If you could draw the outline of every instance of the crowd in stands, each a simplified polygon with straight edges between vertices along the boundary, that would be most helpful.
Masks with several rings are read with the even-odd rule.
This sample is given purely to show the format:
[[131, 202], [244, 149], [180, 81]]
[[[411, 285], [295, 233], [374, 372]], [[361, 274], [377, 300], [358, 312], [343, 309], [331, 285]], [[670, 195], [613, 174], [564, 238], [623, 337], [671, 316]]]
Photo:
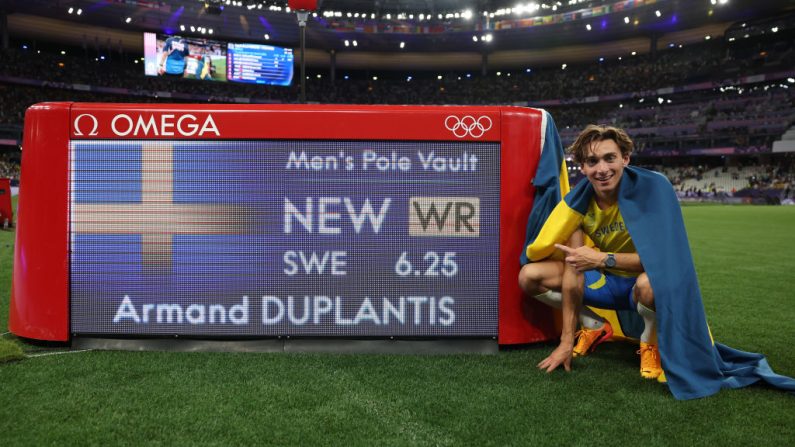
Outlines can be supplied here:
[[[694, 149], [719, 148], [729, 148], [732, 154], [769, 151], [773, 141], [784, 133], [795, 121], [795, 84], [791, 89], [788, 84], [773, 83], [710, 91], [681, 93], [657, 98], [643, 98], [639, 101], [591, 110], [598, 116], [584, 114], [564, 116], [569, 128], [561, 130], [561, 136], [565, 143], [573, 141], [580, 129], [590, 122], [608, 123], [625, 129], [639, 142], [637, 151], [649, 156], [684, 155]], [[574, 110], [582, 111], [584, 107], [578, 106]], [[560, 116], [557, 109], [552, 115]]]
[[[662, 50], [653, 54], [589, 64], [496, 72], [483, 76], [478, 73], [400, 74], [362, 72], [348, 73], [339, 70], [333, 83], [327, 72], [311, 71], [306, 85], [309, 102], [375, 104], [523, 104], [560, 99], [558, 105], [546, 106], [556, 120], [564, 144], [569, 145], [586, 124], [597, 122], [623, 127], [636, 141], [637, 156], [657, 157], [686, 156], [697, 150], [727, 150], [730, 155], [769, 152], [773, 141], [795, 122], [795, 84], [782, 79], [751, 84], [729, 82], [745, 76], [781, 72], [795, 68], [795, 47], [791, 34], [730, 43], [721, 39]], [[86, 49], [69, 49], [66, 55], [18, 45], [0, 52], [5, 63], [0, 68], [0, 124], [22, 125], [25, 109], [34, 103], [46, 101], [115, 102], [196, 102], [179, 94], [195, 95], [209, 102], [235, 102], [239, 97], [255, 102], [298, 102], [299, 82], [289, 87], [265, 86], [143, 76], [143, 64], [130, 62], [131, 57], [111, 52], [104, 59]], [[707, 172], [694, 167], [665, 172], [683, 194], [731, 194], [746, 190], [776, 190], [786, 199], [793, 181], [789, 164], [786, 173], [715, 168]], [[657, 96], [655, 89], [710, 82], [720, 87]], [[18, 168], [12, 160], [0, 159], [0, 174], [18, 177]], [[583, 97], [628, 94], [623, 100], [582, 103]], [[92, 92], [88, 86], [118, 89], [111, 93]]]
[[[374, 73], [367, 71], [351, 73], [339, 69], [333, 82], [327, 71], [310, 71], [307, 81], [307, 99], [311, 102], [332, 103], [383, 104], [502, 104], [524, 103], [555, 99], [563, 100], [630, 92], [640, 92], [710, 80], [721, 81], [795, 66], [795, 46], [783, 35], [779, 40], [728, 43], [720, 39], [657, 51], [654, 55], [625, 56], [621, 59], [562, 67], [530, 68], [493, 72], [485, 76], [476, 73]], [[296, 102], [299, 96], [298, 81], [289, 87], [283, 87], [201, 81], [143, 76], [143, 63], [130, 63], [131, 57], [108, 50], [102, 60], [87, 49], [68, 49], [67, 54], [53, 53], [19, 46], [1, 52], [4, 63], [0, 68], [0, 75], [46, 81], [52, 86], [75, 83], [101, 87], [125, 88], [134, 96], [155, 96], [159, 91], [211, 96], [215, 102], [227, 102], [239, 97], [251, 98], [258, 102]]]
[[0, 154], [0, 178], [19, 179], [20, 167], [18, 161], [14, 158], [7, 154]]
[[784, 156], [779, 158], [775, 163], [755, 163], [748, 161], [744, 164], [710, 166], [704, 165], [684, 165], [676, 167], [655, 166], [667, 176], [680, 196], [688, 198], [744, 197], [753, 198], [761, 197], [774, 198], [779, 201], [795, 198], [793, 190], [795, 186], [795, 172], [793, 158]]

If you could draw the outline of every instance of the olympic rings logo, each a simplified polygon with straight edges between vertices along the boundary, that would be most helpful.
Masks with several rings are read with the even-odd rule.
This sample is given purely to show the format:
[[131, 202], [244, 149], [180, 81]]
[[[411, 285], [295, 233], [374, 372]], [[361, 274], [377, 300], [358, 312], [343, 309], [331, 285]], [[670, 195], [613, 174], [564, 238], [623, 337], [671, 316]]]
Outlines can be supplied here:
[[461, 118], [450, 114], [445, 120], [445, 125], [446, 129], [452, 132], [457, 138], [463, 138], [467, 136], [474, 138], [481, 138], [492, 126], [492, 120], [487, 116], [481, 116], [476, 119], [472, 115], [467, 115]]

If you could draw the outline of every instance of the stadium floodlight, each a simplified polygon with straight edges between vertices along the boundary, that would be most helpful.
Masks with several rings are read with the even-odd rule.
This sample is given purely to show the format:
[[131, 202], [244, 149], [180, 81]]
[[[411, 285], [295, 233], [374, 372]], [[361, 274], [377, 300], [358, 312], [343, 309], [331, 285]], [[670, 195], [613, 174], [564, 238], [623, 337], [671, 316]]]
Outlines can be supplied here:
[[567, 64], [565, 63], [563, 63], [561, 67], [562, 70], [565, 70], [567, 68]]
[[378, 80], [378, 76], [373, 76], [372, 79], [373, 81], [377, 81]]
[[497, 71], [496, 74], [497, 76], [501, 76], [502, 75], [501, 71]]
[[180, 30], [184, 32], [185, 31], [185, 27], [184, 25], [180, 25]]
[[72, 8], [71, 6], [68, 10], [69, 15], [70, 14], [73, 14], [74, 10], [73, 6]]
[[587, 31], [591, 31], [592, 29], [592, 28], [590, 24], [586, 24], [586, 29]]
[[209, 29], [208, 30], [208, 34], [212, 35], [213, 33], [213, 29], [211, 28]]
[[473, 35], [472, 38], [474, 42], [477, 42], [478, 41], [478, 37]]
[[711, 36], [710, 35], [706, 35], [705, 38], [705, 40], [710, 40], [711, 38]]
[[399, 48], [400, 47], [401, 49], [405, 48], [405, 42], [400, 42]]
[[353, 40], [352, 43], [353, 46], [356, 47], [358, 46], [358, 42], [355, 40]]
[[348, 47], [350, 44], [349, 40], [344, 40], [344, 43], [345, 47]]
[[269, 40], [270, 39], [270, 35], [268, 34], [264, 34], [264, 36], [263, 36], [265, 40]]
[[443, 78], [443, 76], [442, 75], [438, 75], [437, 78], [437, 80], [442, 80]]
[[630, 22], [630, 18], [627, 16], [624, 17], [624, 22], [625, 24], [629, 24]]
[[81, 15], [82, 13], [82, 9], [80, 8], [78, 8], [76, 12], [77, 15]]
[[663, 104], [665, 100], [663, 99], [665, 98], [659, 97], [658, 98], [658, 102], [659, 104]]
[[125, 20], [125, 23], [129, 24], [132, 20], [131, 17], [127, 17]]
[[472, 18], [473, 14], [471, 10], [468, 9], [462, 12], [461, 15], [464, 19], [469, 20]]
[[632, 56], [636, 56], [637, 54], [636, 50], [635, 52], [634, 50], [631, 54]]
[[780, 29], [776, 26], [777, 27], [772, 27], [771, 30], [773, 33], [777, 33], [779, 30]]
[[661, 12], [659, 10], [655, 10], [655, 13], [656, 17], [659, 17], [657, 18], [661, 17]]

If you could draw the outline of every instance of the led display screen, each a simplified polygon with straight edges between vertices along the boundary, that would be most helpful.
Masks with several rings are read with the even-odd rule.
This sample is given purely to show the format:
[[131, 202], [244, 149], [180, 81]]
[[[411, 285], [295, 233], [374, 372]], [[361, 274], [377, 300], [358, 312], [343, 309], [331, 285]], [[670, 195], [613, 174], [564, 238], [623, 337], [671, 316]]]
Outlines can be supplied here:
[[124, 334], [236, 336], [401, 336], [405, 337], [496, 336], [498, 312], [500, 144], [491, 142], [230, 140], [224, 141], [71, 141], [70, 146], [70, 268], [71, 332], [79, 334]]
[[292, 49], [269, 45], [246, 43], [228, 43], [209, 39], [150, 33], [144, 33], [144, 63], [146, 75], [195, 79], [209, 81], [228, 81], [246, 83], [289, 86], [292, 82], [294, 61]]
[[227, 77], [230, 81], [247, 83], [289, 86], [293, 76], [293, 54], [291, 49], [265, 45], [229, 43], [227, 61]]

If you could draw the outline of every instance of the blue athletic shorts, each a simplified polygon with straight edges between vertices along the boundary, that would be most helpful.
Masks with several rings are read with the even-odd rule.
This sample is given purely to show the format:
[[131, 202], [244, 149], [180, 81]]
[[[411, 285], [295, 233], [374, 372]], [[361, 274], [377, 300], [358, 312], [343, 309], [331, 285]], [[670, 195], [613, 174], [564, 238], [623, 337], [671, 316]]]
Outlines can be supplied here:
[[583, 304], [593, 307], [605, 309], [624, 310], [635, 310], [637, 306], [633, 303], [632, 294], [637, 277], [624, 277], [602, 272], [599, 270], [589, 270], [584, 272], [585, 282], [583, 300]]

